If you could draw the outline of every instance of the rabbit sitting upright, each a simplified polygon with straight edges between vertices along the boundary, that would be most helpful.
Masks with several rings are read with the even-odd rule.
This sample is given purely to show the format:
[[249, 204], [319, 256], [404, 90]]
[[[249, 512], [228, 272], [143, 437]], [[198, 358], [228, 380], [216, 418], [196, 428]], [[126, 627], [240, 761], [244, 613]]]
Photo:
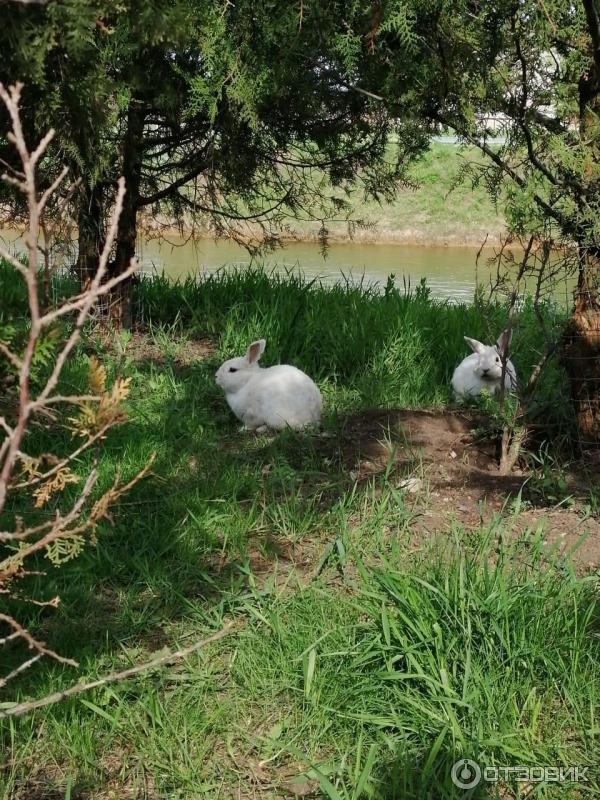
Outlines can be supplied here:
[[[456, 400], [479, 395], [483, 389], [492, 394], [497, 393], [501, 388], [503, 366], [502, 361], [506, 356], [510, 340], [509, 330], [505, 330], [500, 336], [495, 345], [487, 346], [476, 340], [465, 336], [465, 340], [474, 352], [469, 356], [464, 358], [454, 371], [452, 379], [452, 386]], [[516, 370], [511, 361], [507, 358], [504, 380], [505, 391], [510, 391], [516, 388]]]
[[262, 339], [252, 343], [244, 356], [227, 360], [215, 374], [216, 383], [224, 390], [227, 402], [234, 413], [244, 424], [244, 429], [263, 433], [268, 428], [279, 430], [288, 427], [298, 430], [319, 424], [322, 408], [322, 399], [318, 386], [304, 373], [292, 365], [278, 365], [262, 369], [258, 364], [267, 343]]

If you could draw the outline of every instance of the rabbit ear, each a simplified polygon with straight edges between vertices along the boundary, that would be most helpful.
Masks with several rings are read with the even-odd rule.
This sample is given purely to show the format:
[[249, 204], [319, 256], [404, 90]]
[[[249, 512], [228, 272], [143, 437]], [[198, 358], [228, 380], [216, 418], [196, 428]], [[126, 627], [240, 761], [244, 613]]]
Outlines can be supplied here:
[[246, 354], [246, 358], [249, 364], [257, 363], [264, 351], [266, 346], [266, 340], [262, 339], [254, 342], [250, 345], [248, 349]]
[[480, 341], [465, 336], [464, 338], [467, 343], [472, 350], [476, 353], [480, 354], [485, 351], [485, 346]]
[[499, 353], [504, 356], [507, 352], [509, 347], [512, 336], [512, 330], [505, 329], [501, 334], [496, 342], [496, 346]]

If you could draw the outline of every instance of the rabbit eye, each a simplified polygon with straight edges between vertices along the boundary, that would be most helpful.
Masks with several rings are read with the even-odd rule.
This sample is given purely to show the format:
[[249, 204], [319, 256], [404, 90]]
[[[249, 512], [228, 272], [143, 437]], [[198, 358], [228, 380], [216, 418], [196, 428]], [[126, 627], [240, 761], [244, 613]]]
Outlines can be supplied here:
[[230, 368], [229, 371], [230, 373], [234, 373], [238, 371], [237, 368]]
[[500, 360], [499, 357], [496, 357], [495, 361], [497, 362], [495, 363], [499, 363]]

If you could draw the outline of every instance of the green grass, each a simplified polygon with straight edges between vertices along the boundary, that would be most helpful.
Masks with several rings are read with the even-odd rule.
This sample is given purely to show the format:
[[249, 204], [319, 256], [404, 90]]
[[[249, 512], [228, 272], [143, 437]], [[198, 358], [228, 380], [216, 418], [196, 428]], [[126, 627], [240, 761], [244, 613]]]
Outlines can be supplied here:
[[[61, 595], [57, 612], [22, 605], [18, 615], [56, 649], [79, 660], [84, 680], [143, 659], [162, 645], [190, 644], [233, 617], [240, 622], [235, 633], [177, 667], [101, 689], [0, 727], [5, 760], [0, 775], [1, 798], [185, 798], [284, 797], [304, 789], [321, 798], [462, 798], [448, 776], [457, 757], [476, 757], [483, 765], [597, 765], [600, 669], [596, 580], [575, 575], [566, 563], [542, 558], [540, 533], [530, 532], [510, 546], [510, 514], [475, 532], [449, 521], [447, 535], [416, 550], [410, 545], [415, 519], [427, 509], [427, 495], [412, 500], [396, 488], [411, 465], [356, 484], [344, 460], [339, 437], [347, 416], [371, 405], [441, 407], [449, 401], [448, 380], [455, 362], [464, 354], [463, 333], [488, 338], [500, 328], [503, 311], [498, 306], [452, 306], [431, 301], [423, 290], [409, 298], [390, 288], [385, 294], [345, 285], [331, 289], [257, 272], [227, 272], [196, 285], [142, 282], [136, 289], [136, 308], [150, 327], [148, 352], [133, 359], [122, 336], [109, 349], [90, 331], [64, 376], [64, 390], [84, 386], [88, 354], [96, 351], [112, 374], [132, 378], [128, 423], [112, 431], [100, 451], [100, 490], [109, 486], [118, 470], [129, 479], [155, 451], [154, 475], [132, 490], [81, 557], [61, 567], [22, 582], [21, 592], [39, 598]], [[325, 395], [327, 437], [287, 432], [275, 437], [240, 435], [213, 377], [216, 366], [260, 334], [268, 338], [267, 363], [290, 360], [314, 374]], [[12, 684], [21, 696], [38, 696], [74, 682], [75, 672], [45, 663]], [[515, 360], [524, 375], [533, 365], [538, 344], [532, 310], [523, 308], [515, 341]], [[26, 443], [29, 450], [67, 452], [69, 436], [37, 429]], [[547, 796], [579, 798], [600, 793], [596, 774], [587, 787], [547, 787]], [[213, 355], [189, 359], [190, 341], [209, 336], [217, 347]], [[546, 399], [561, 385], [557, 365], [547, 375]], [[17, 498], [8, 511], [35, 518], [25, 499]], [[554, 398], [556, 420], [568, 425], [566, 412]], [[18, 329], [19, 300], [14, 301], [11, 324]], [[548, 306], [546, 313], [559, 324], [561, 315]], [[82, 473], [91, 466], [91, 456], [81, 462]]]
[[[488, 192], [480, 168], [487, 163], [477, 148], [433, 141], [428, 150], [411, 165], [407, 176], [411, 186], [398, 186], [392, 202], [381, 202], [367, 197], [357, 188], [349, 194], [331, 189], [329, 193], [350, 204], [352, 221], [360, 223], [352, 226], [352, 240], [388, 243], [413, 243], [429, 245], [471, 245], [479, 248], [489, 233], [491, 242], [506, 233], [502, 195], [496, 205]], [[321, 221], [290, 218], [286, 223], [294, 239], [313, 240], [318, 238]], [[345, 215], [332, 213], [333, 219], [325, 220], [330, 240], [350, 240], [349, 231]], [[316, 191], [322, 191], [323, 174], [317, 170], [314, 176]], [[206, 219], [205, 234], [210, 237], [211, 226]], [[391, 146], [389, 154], [390, 161], [394, 161], [395, 155]]]
[[[455, 365], [470, 352], [463, 340], [464, 334], [490, 343], [495, 341], [506, 322], [506, 308], [499, 303], [454, 304], [432, 300], [424, 284], [408, 295], [390, 281], [385, 288], [343, 282], [328, 287], [293, 273], [267, 273], [258, 267], [240, 271], [232, 269], [198, 279], [188, 278], [174, 284], [164, 277], [140, 281], [133, 299], [137, 318], [194, 336], [208, 336], [218, 339], [221, 358], [243, 353], [251, 340], [266, 337], [268, 347], [261, 363], [294, 363], [319, 380], [324, 392], [338, 406], [441, 407], [451, 400], [450, 381]], [[546, 371], [541, 390], [530, 411], [535, 419], [543, 419], [547, 436], [557, 445], [572, 427], [572, 416], [566, 396], [565, 374], [557, 360]], [[526, 380], [544, 352], [544, 341], [533, 306], [526, 301], [516, 321], [511, 354], [521, 380]], [[548, 329], [559, 331], [564, 322], [564, 310], [549, 303], [542, 308]]]

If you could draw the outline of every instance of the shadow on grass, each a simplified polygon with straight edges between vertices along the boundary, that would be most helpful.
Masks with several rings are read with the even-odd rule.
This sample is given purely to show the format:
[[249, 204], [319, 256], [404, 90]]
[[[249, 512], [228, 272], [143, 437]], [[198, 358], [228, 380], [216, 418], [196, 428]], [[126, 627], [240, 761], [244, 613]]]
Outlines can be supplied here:
[[[333, 540], [340, 526], [358, 507], [362, 490], [378, 482], [382, 491], [401, 476], [417, 474], [424, 464], [446, 462], [456, 481], [465, 480], [462, 458], [448, 461], [448, 453], [469, 448], [473, 419], [465, 415], [391, 409], [330, 416], [322, 433], [295, 433], [287, 430], [276, 436], [242, 435], [213, 380], [214, 360], [177, 367], [149, 359], [137, 361], [130, 422], [112, 431], [103, 448], [100, 466], [100, 484], [107, 489], [119, 468], [126, 480], [139, 470], [153, 450], [157, 454], [152, 475], [133, 488], [113, 511], [113, 525], [99, 528], [97, 547], [89, 546], [77, 560], [56, 570], [40, 559], [48, 577], [34, 577], [22, 584], [22, 594], [37, 598], [60, 595], [60, 610], [50, 613], [29, 607], [19, 609], [19, 618], [59, 651], [87, 665], [101, 656], [125, 650], [158, 649], [174, 641], [181, 626], [193, 620], [199, 637], [234, 609], [247, 588], [249, 572], [268, 574], [278, 560], [293, 564], [296, 542]], [[23, 689], [30, 691], [45, 669], [24, 676]], [[483, 468], [472, 467], [469, 477], [490, 480]], [[52, 672], [56, 667], [48, 663], [45, 670]]]
[[[475, 786], [466, 790], [454, 784], [451, 776], [456, 760], [452, 753], [440, 752], [432, 764], [416, 763], [409, 755], [403, 755], [389, 765], [381, 776], [373, 775], [378, 787], [368, 795], [376, 800], [483, 800], [490, 797], [487, 784], [482, 780]], [[91, 800], [98, 796], [98, 791], [113, 785], [129, 796], [130, 787], [125, 788], [118, 772], [95, 765], [101, 774], [94, 779], [81, 779], [72, 785], [70, 797], [74, 800]], [[356, 789], [356, 783], [344, 793], [333, 794], [317, 789], [317, 780], [309, 783], [297, 783], [295, 791], [287, 788], [295, 784], [287, 781], [281, 789], [281, 794], [271, 794], [274, 785], [270, 782], [265, 788], [266, 796], [273, 797], [303, 796], [325, 800], [331, 797], [346, 798], [363, 797], [352, 792]], [[55, 781], [49, 780], [45, 783], [39, 779], [27, 785], [27, 800], [64, 800], [65, 794], [64, 788], [57, 789]], [[262, 795], [262, 786], [258, 782], [250, 789], [257, 797]], [[98, 777], [103, 782], [98, 786]], [[309, 794], [298, 794], [305, 790]], [[471, 780], [465, 774], [466, 781]]]
[[[247, 584], [248, 572], [258, 565], [266, 573], [278, 559], [288, 559], [291, 544], [306, 538], [326, 536], [339, 518], [337, 510], [354, 487], [348, 444], [336, 431], [328, 438], [309, 433], [284, 432], [275, 436], [242, 435], [213, 380], [214, 366], [212, 360], [168, 370], [169, 364], [145, 360], [136, 363], [129, 422], [112, 431], [101, 449], [99, 488], [107, 489], [119, 469], [125, 481], [137, 472], [153, 451], [157, 453], [151, 476], [136, 486], [113, 510], [113, 525], [101, 524], [97, 546], [88, 545], [81, 557], [56, 569], [41, 557], [36, 567], [46, 570], [46, 577], [33, 576], [21, 583], [21, 595], [39, 599], [59, 595], [62, 603], [56, 612], [25, 605], [17, 609], [18, 618], [60, 652], [85, 664], [123, 648], [159, 648], [175, 639], [174, 624], [195, 619], [200, 639], [203, 629], [216, 625], [225, 612], [233, 610]], [[49, 662], [22, 678], [21, 688], [29, 692], [44, 673], [58, 669]], [[362, 460], [364, 441], [356, 439], [355, 460]], [[345, 429], [344, 417], [332, 421], [334, 427]], [[161, 398], [152, 403], [153, 392]]]
[[433, 759], [429, 758], [417, 763], [410, 755], [404, 753], [388, 764], [382, 775], [376, 777], [381, 789], [375, 796], [379, 800], [404, 800], [409, 797], [418, 800], [483, 800], [490, 797], [489, 786], [481, 778], [481, 772], [475, 772], [471, 766], [464, 767], [465, 759], [457, 759], [456, 755], [442, 747]]

